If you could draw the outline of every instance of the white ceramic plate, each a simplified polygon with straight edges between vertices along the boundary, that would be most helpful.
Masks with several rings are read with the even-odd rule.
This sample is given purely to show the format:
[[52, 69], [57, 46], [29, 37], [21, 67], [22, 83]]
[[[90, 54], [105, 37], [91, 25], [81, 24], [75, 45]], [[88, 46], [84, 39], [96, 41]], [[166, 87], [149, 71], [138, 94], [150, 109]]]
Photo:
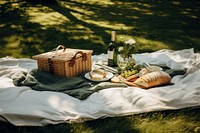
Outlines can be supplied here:
[[106, 77], [98, 80], [94, 80], [90, 78], [89, 72], [85, 74], [85, 78], [92, 81], [97, 82], [108, 81], [109, 80], [114, 76], [113, 73], [110, 72], [106, 72]]

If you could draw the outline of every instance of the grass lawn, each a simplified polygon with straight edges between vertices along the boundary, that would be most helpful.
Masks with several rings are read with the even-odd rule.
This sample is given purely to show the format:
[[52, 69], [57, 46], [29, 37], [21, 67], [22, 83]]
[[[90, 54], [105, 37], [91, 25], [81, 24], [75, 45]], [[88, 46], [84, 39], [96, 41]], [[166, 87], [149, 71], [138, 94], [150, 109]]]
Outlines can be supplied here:
[[[200, 1], [198, 0], [146, 0], [39, 0], [0, 0], [0, 57], [11, 56], [18, 58], [26, 57], [31, 59], [31, 56], [51, 50], [61, 44], [71, 48], [91, 49], [97, 54], [106, 53], [110, 37], [110, 30], [116, 30], [118, 42], [121, 37], [125, 37], [134, 38], [138, 43], [134, 53], [151, 52], [162, 49], [169, 49], [176, 50], [188, 48], [194, 48], [195, 52], [200, 52]], [[58, 132], [90, 133], [129, 132], [165, 133], [200, 132], [200, 109], [187, 108], [173, 111], [168, 111], [152, 112], [122, 117], [112, 118], [107, 118], [81, 123], [50, 125], [43, 127], [17, 127], [6, 123], [0, 122], [0, 132], [4, 133], [9, 132], [22, 132], [26, 133], [39, 132], [43, 133]]]

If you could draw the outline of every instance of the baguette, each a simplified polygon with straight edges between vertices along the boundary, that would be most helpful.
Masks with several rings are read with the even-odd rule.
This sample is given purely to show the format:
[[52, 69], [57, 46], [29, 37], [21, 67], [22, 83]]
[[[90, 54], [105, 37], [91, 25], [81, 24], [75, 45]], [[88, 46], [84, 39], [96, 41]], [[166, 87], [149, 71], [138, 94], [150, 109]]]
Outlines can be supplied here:
[[124, 81], [127, 85], [132, 86], [134, 86], [146, 89], [156, 86], [168, 84], [171, 82], [171, 78], [170, 75], [162, 71], [158, 72], [157, 70], [156, 72], [152, 72], [142, 76], [142, 77], [139, 78], [134, 81], [135, 82]]
[[126, 80], [132, 82], [136, 80], [139, 76], [138, 72], [137, 74], [131, 75], [130, 77], [126, 78]]

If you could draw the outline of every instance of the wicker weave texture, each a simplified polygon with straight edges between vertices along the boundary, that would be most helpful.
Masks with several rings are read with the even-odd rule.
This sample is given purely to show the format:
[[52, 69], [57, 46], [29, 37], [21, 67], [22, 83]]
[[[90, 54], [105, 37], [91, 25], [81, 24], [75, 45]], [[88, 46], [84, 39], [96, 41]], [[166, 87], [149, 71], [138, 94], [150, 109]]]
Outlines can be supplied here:
[[[91, 70], [92, 64], [92, 50], [71, 49], [70, 49], [67, 49], [63, 50], [53, 51], [37, 55], [33, 56], [32, 58], [37, 60], [38, 68], [39, 69], [45, 71], [50, 72], [56, 75], [70, 77], [76, 76], [80, 74]], [[55, 53], [56, 51], [56, 55]], [[84, 57], [85, 56], [87, 57]]]

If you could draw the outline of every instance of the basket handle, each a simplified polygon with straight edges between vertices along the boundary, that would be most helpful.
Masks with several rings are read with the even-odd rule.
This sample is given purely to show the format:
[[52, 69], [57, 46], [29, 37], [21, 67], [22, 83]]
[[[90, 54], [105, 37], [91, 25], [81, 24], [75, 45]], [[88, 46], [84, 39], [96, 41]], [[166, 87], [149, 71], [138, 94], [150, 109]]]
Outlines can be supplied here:
[[48, 59], [49, 70], [53, 75], [53, 64], [51, 60], [57, 53], [57, 52], [61, 47], [63, 49], [63, 53], [66, 49], [63, 45], [59, 45], [56, 49], [55, 47], [53, 50], [50, 51], [55, 51], [54, 54], [51, 55]]
[[82, 56], [82, 61], [86, 61], [87, 59], [87, 54], [82, 52], [83, 51], [79, 51], [74, 53], [72, 58], [69, 64], [70, 68], [71, 66], [72, 68], [75, 63], [76, 56], [77, 54], [81, 54]]
[[58, 50], [61, 48], [63, 49], [63, 53], [66, 49], [65, 46], [61, 45], [57, 46], [59, 47], [52, 49], [54, 50], [51, 50], [56, 52], [49, 58], [52, 58], [56, 55]]

